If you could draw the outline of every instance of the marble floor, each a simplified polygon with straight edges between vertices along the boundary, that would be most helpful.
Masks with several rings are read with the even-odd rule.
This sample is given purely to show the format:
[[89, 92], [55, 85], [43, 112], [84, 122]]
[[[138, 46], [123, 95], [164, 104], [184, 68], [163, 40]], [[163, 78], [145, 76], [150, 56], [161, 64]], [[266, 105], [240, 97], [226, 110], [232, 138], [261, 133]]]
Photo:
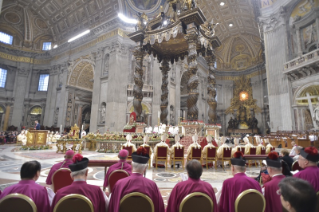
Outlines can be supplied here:
[[[41, 163], [42, 168], [40, 177], [37, 182], [40, 184], [45, 186], [46, 177], [52, 165], [63, 160], [63, 153], [56, 153], [54, 149], [50, 150], [20, 150], [19, 146], [7, 144], [9, 145], [0, 145], [0, 190], [2, 190], [6, 187], [16, 183], [21, 179], [19, 174], [21, 166], [25, 161], [36, 160]], [[156, 182], [162, 194], [165, 203], [172, 188], [181, 180], [180, 173], [186, 173], [186, 169], [178, 168], [174, 169], [169, 167], [168, 169], [162, 168], [151, 168], [147, 170], [146, 177]], [[218, 167], [217, 170], [211, 168], [207, 169], [205, 167], [201, 179], [209, 183], [217, 190], [221, 189], [222, 184], [224, 180], [232, 177], [229, 166], [224, 169]], [[88, 183], [102, 187], [104, 178], [104, 167], [93, 167], [89, 169]], [[117, 160], [117, 153], [99, 153], [92, 151], [83, 151], [83, 156], [93, 160]], [[247, 168], [247, 174], [252, 177], [258, 175], [259, 171], [259, 167]]]

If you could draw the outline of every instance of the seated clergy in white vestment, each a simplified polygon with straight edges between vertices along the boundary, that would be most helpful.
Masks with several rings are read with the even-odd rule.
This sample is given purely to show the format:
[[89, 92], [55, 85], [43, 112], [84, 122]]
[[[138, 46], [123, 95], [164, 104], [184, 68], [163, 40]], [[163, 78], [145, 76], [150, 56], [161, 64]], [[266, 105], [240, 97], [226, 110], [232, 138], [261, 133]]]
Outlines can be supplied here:
[[204, 147], [202, 151], [202, 155], [203, 161], [206, 159], [207, 155], [207, 149], [210, 148], [215, 147], [212, 143], [213, 138], [212, 138], [209, 134], [206, 138], [208, 144]]
[[132, 147], [132, 152], [135, 152], [137, 150], [136, 146], [132, 143], [131, 142], [132, 138], [131, 134], [128, 134], [126, 137], [127, 142], [124, 144], [123, 144], [122, 148], [123, 146], [126, 147]]
[[175, 164], [171, 164], [173, 163], [174, 153], [174, 148], [176, 147], [178, 149], [182, 149], [184, 146], [179, 143], [180, 139], [179, 135], [175, 135], [175, 144], [171, 147], [169, 152], [170, 156], [171, 165], [179, 164], [177, 165], [181, 166], [181, 162], [176, 162]]
[[273, 147], [270, 143], [268, 138], [266, 138], [265, 140], [264, 138], [266, 145], [267, 143], [266, 148], [266, 154], [267, 154], [271, 151], [271, 147], [272, 149]]
[[192, 139], [193, 143], [188, 147], [187, 152], [187, 161], [191, 160], [192, 148], [193, 146], [196, 150], [197, 149], [201, 148], [201, 146], [202, 145], [198, 144], [198, 135], [196, 130], [195, 133], [192, 137]]
[[260, 155], [261, 154], [261, 150], [264, 150], [265, 148], [262, 143], [261, 138], [260, 140], [260, 136], [256, 136], [256, 143], [258, 144], [256, 148], [256, 155]]
[[255, 147], [249, 142], [249, 138], [247, 137], [246, 137], [243, 139], [245, 143], [245, 155], [249, 155], [250, 153], [250, 148], [253, 147]]
[[243, 147], [244, 146], [239, 145], [239, 138], [234, 138], [234, 145], [235, 145], [232, 149], [232, 153], [231, 153], [233, 157], [234, 153], [238, 151], [238, 148], [241, 152]]
[[231, 148], [225, 143], [226, 139], [223, 135], [220, 140], [220, 145], [217, 151], [217, 158], [220, 159], [223, 157], [223, 149], [225, 148], [229, 148], [227, 149]]
[[[168, 144], [166, 144], [167, 135], [166, 134], [162, 134], [164, 135], [161, 135], [161, 142], [155, 145], [154, 149], [153, 162], [154, 167], [156, 166], [155, 161], [157, 155], [158, 149], [158, 147], [167, 147], [167, 156], [169, 156], [169, 148]], [[163, 161], [159, 161], [157, 162], [158, 166], [159, 167], [163, 167], [165, 166], [165, 162]]]
[[149, 138], [146, 134], [143, 139], [143, 145], [140, 145], [145, 148], [145, 147], [149, 147], [149, 155], [151, 156], [153, 152], [152, 148], [148, 145], [149, 139]]

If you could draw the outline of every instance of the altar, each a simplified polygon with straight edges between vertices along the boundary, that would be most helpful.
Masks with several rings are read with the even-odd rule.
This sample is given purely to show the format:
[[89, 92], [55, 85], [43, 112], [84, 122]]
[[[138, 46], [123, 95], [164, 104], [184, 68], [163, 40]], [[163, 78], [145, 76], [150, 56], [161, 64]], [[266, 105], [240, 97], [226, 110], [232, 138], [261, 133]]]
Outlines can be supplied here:
[[29, 130], [27, 133], [27, 139], [26, 146], [42, 146], [46, 145], [47, 135], [48, 131], [46, 130]]

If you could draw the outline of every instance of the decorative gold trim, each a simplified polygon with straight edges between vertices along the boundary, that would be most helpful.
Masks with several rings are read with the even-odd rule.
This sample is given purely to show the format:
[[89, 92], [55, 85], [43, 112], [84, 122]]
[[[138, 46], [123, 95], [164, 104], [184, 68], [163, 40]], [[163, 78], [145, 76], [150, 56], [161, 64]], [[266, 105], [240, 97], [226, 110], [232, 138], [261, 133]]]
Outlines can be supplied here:
[[0, 200], [0, 206], [1, 204], [1, 203], [8, 199], [13, 198], [17, 198], [25, 200], [28, 204], [29, 203], [32, 208], [33, 212], [37, 212], [37, 207], [34, 202], [31, 198], [25, 195], [17, 193], [13, 193], [11, 194], [10, 194], [6, 196]]
[[[240, 79], [241, 76], [215, 76], [215, 79], [218, 80], [228, 80], [235, 81], [239, 79]], [[256, 76], [261, 75], [267, 72], [265, 71], [267, 70], [264, 70], [260, 71], [256, 71], [250, 74], [244, 76], [248, 79]], [[224, 72], [226, 72], [225, 70]]]
[[206, 194], [199, 192], [195, 192], [190, 194], [189, 194], [185, 197], [183, 199], [181, 203], [179, 208], [179, 212], [180, 212], [184, 211], [182, 210], [184, 205], [187, 201], [188, 200], [193, 197], [196, 196], [202, 196], [208, 199], [211, 205], [211, 212], [215, 211], [214, 210], [213, 203], [210, 197]]
[[52, 61], [50, 59], [48, 60], [43, 60], [35, 59], [27, 57], [16, 56], [9, 54], [5, 54], [7, 53], [0, 52], [0, 58], [1, 58], [9, 60], [16, 62], [30, 63], [33, 64], [48, 64]]
[[147, 200], [150, 204], [152, 209], [151, 210], [150, 212], [154, 212], [154, 205], [151, 199], [146, 195], [142, 193], [138, 192], [132, 192], [134, 193], [130, 193], [126, 195], [123, 197], [122, 198], [120, 201], [120, 205], [127, 199], [134, 196], [138, 196], [143, 198]]
[[57, 212], [58, 210], [59, 205], [64, 201], [70, 199], [75, 198], [80, 199], [86, 202], [89, 206], [91, 210], [90, 211], [90, 212], [94, 212], [94, 210], [92, 202], [88, 198], [83, 195], [77, 194], [71, 194], [67, 195], [60, 199], [56, 205], [55, 206], [53, 212]]
[[[127, 176], [130, 176], [129, 173], [124, 170], [115, 170], [112, 172], [111, 173], [108, 178], [108, 192], [111, 193], [110, 185], [109, 181], [110, 183], [110, 178], [112, 175], [113, 174], [117, 172], [122, 172], [127, 174]], [[105, 187], [103, 187], [103, 192], [105, 189]]]
[[51, 178], [52, 186], [54, 192], [56, 192], [54, 186], [54, 181], [53, 180], [56, 173], [60, 171], [67, 170], [70, 172], [71, 175], [71, 170], [67, 168], [61, 168], [57, 170], [53, 173], [53, 174]]
[[235, 212], [238, 212], [238, 205], [240, 201], [243, 197], [244, 196], [249, 193], [255, 193], [261, 197], [263, 201], [263, 207], [262, 212], [266, 211], [265, 210], [265, 199], [263, 195], [258, 191], [254, 189], [250, 189], [246, 190], [239, 194], [237, 198], [236, 197], [235, 206]]
[[165, 169], [167, 169], [167, 162], [168, 156], [167, 158], [168, 151], [168, 147], [166, 146], [160, 146], [156, 148], [166, 148], [166, 157], [158, 157], [158, 149], [157, 152], [155, 159], [155, 164], [157, 170], [157, 162], [160, 161], [165, 161]]

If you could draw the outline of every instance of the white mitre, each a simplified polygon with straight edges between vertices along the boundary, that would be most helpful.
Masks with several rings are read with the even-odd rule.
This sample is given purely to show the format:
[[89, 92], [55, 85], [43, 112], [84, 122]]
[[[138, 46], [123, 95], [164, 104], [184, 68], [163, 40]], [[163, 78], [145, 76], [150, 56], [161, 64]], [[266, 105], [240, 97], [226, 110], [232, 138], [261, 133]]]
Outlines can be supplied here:
[[209, 145], [215, 147], [212, 143], [213, 138], [209, 135], [206, 137], [206, 139]]
[[147, 144], [149, 140], [149, 138], [146, 134], [143, 139], [144, 144]]
[[161, 142], [165, 142], [167, 138], [167, 135], [166, 134], [162, 134], [161, 137]]
[[248, 137], [244, 137], [243, 139], [245, 143], [248, 143], [246, 144], [250, 143]]
[[132, 139], [131, 133], [130, 135], [129, 133], [126, 137], [127, 142], [130, 142]]

